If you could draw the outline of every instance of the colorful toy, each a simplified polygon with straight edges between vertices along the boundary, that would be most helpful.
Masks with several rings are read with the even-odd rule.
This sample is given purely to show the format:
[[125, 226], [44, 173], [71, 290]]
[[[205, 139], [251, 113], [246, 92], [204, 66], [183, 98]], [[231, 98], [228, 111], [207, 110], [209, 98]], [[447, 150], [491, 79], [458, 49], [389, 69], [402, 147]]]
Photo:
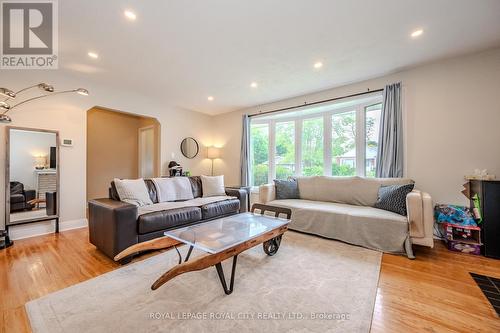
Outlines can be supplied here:
[[469, 208], [461, 206], [444, 204], [439, 204], [435, 206], [435, 219], [437, 223], [450, 223], [463, 226], [477, 226], [477, 225], [471, 213]]

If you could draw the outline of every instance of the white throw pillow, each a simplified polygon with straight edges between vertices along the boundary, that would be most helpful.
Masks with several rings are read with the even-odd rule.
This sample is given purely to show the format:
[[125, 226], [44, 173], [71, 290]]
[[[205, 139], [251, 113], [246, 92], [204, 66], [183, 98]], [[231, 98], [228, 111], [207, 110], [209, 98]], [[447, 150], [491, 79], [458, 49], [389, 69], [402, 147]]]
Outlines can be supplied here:
[[224, 185], [224, 177], [223, 175], [219, 176], [206, 176], [202, 175], [200, 176], [202, 184], [203, 196], [203, 197], [218, 196], [224, 196], [226, 195]]
[[182, 200], [189, 200], [194, 198], [191, 187], [191, 183], [187, 177], [174, 177], [170, 178], [153, 178], [152, 180], [155, 185], [159, 202], [164, 202]]
[[132, 204], [138, 206], [143, 206], [153, 204], [152, 200], [149, 196], [148, 190], [144, 181], [142, 178], [134, 180], [128, 179], [123, 179], [123, 180], [115, 178], [114, 182], [116, 190], [121, 201]]

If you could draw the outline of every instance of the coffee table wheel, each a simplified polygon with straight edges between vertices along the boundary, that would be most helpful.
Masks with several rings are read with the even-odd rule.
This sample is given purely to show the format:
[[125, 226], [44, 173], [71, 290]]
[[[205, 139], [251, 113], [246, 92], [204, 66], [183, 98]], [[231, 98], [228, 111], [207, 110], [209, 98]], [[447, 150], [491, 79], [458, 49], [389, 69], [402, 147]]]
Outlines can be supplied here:
[[267, 241], [263, 243], [263, 247], [264, 251], [267, 255], [272, 256], [277, 253], [278, 250], [281, 242], [282, 236], [283, 235], [281, 235]]

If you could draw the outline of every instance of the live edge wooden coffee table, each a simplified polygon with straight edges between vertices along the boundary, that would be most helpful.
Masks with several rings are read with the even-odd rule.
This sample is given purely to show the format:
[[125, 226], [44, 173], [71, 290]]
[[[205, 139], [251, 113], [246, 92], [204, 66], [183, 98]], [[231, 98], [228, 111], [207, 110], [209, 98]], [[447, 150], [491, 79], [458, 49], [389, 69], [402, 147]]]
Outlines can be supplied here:
[[[137, 244], [121, 253], [114, 259], [118, 260], [129, 254], [142, 250], [163, 248], [179, 244], [185, 244], [189, 246], [187, 254], [183, 262], [179, 250], [175, 247], [179, 257], [179, 264], [166, 272], [153, 283], [151, 289], [155, 290], [173, 278], [184, 273], [201, 270], [214, 265], [225, 293], [229, 295], [233, 290], [237, 257], [240, 253], [262, 243], [266, 254], [272, 256], [278, 251], [283, 233], [286, 232], [290, 221], [291, 211], [287, 209], [256, 204], [251, 211], [260, 210], [262, 214], [244, 213], [222, 218], [199, 224], [168, 231], [164, 233], [165, 237], [150, 241], [146, 243]], [[233, 259], [229, 288], [228, 289], [221, 262], [232, 257]], [[194, 247], [207, 253], [188, 262]], [[271, 211], [275, 212], [275, 217], [263, 215], [264, 211]], [[286, 218], [278, 217], [280, 213], [285, 214]]]

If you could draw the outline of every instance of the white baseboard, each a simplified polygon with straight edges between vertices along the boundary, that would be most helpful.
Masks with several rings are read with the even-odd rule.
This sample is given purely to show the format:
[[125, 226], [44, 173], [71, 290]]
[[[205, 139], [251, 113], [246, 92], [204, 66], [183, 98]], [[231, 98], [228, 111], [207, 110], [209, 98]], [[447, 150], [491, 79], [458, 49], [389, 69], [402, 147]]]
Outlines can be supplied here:
[[[14, 226], [9, 226], [9, 235], [12, 240], [17, 240], [37, 236], [53, 233], [55, 232], [55, 221], [43, 221], [41, 222], [37, 222], [26, 224]], [[76, 220], [60, 221], [59, 228], [60, 231], [63, 231], [80, 228], [87, 227], [88, 223], [87, 219], [78, 219]]]

